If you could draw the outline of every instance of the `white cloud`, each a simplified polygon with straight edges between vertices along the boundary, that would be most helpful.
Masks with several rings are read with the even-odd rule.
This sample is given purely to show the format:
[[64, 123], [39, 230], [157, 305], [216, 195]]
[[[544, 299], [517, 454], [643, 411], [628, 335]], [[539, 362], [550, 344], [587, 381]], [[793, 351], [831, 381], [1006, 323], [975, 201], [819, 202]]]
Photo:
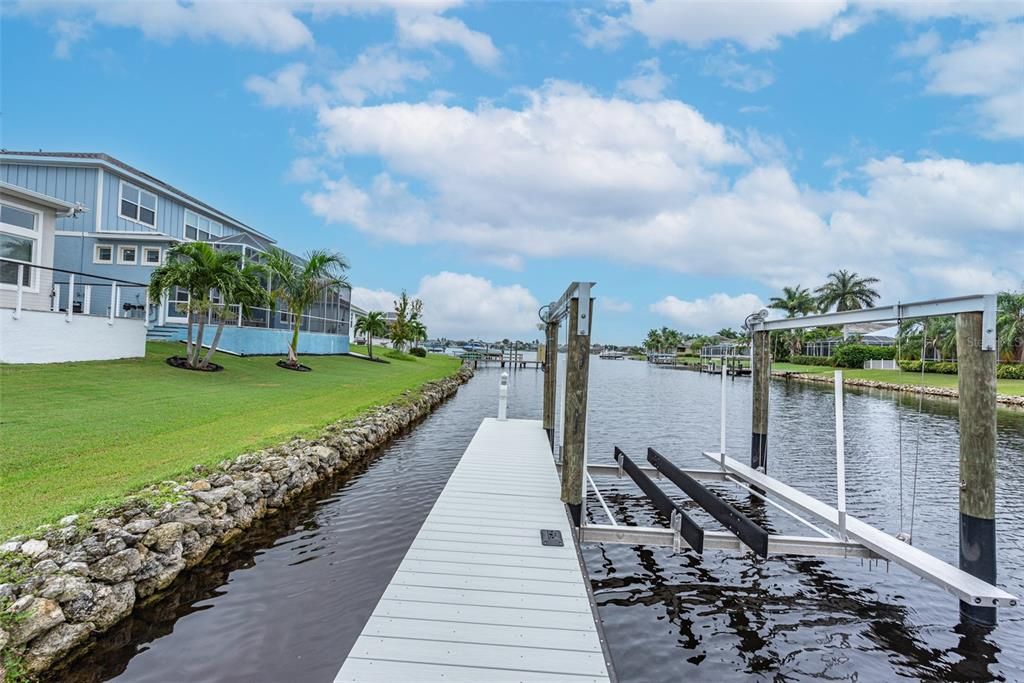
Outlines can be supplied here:
[[627, 313], [632, 311], [633, 307], [632, 303], [616, 298], [608, 296], [598, 296], [597, 299], [600, 309], [606, 311], [614, 313]]
[[976, 98], [983, 133], [994, 138], [1024, 138], [1024, 23], [1011, 23], [980, 31], [974, 40], [954, 44], [949, 50], [931, 55], [925, 65], [925, 73], [929, 76], [928, 92], [935, 94]]
[[352, 291], [352, 304], [368, 312], [377, 311], [386, 312], [394, 309], [394, 302], [398, 297], [397, 293], [382, 289], [370, 289], [358, 286], [353, 286]]
[[896, 55], [903, 58], [925, 57], [934, 54], [941, 46], [942, 40], [939, 34], [936, 30], [932, 29], [918, 35], [914, 40], [908, 41], [901, 44], [897, 47]]
[[874, 159], [846, 171], [861, 189], [824, 191], [798, 185], [783, 164], [788, 154], [780, 142], [752, 130], [741, 136], [713, 123], [679, 101], [636, 102], [602, 98], [571, 84], [554, 83], [527, 93], [520, 109], [483, 104], [474, 109], [425, 103], [325, 108], [318, 114], [325, 157], [339, 161], [368, 156], [385, 169], [368, 182], [345, 176], [328, 180], [304, 196], [309, 207], [326, 221], [350, 225], [376, 238], [408, 244], [439, 243], [459, 246], [472, 256], [519, 269], [523, 259], [556, 257], [597, 258], [698, 275], [741, 276], [773, 287], [820, 280], [830, 268], [846, 267], [884, 277], [887, 296], [945, 294], [936, 279], [914, 278], [910, 267], [925, 264], [941, 267], [962, 263], [964, 252], [990, 260], [993, 270], [1020, 270], [1012, 258], [1024, 229], [1024, 164], [983, 164], [943, 158], [908, 160], [896, 157]]
[[442, 272], [436, 275], [426, 276], [421, 281], [416, 296], [424, 301], [424, 320], [432, 336], [500, 338], [507, 337], [536, 337], [537, 331], [539, 302], [528, 290], [520, 285], [499, 286], [484, 278], [468, 274]]
[[650, 311], [667, 318], [687, 332], [698, 333], [714, 333], [720, 329], [730, 327], [734, 329], [740, 328], [746, 316], [764, 307], [764, 303], [758, 296], [749, 293], [732, 296], [725, 293], [716, 293], [704, 298], [699, 298], [692, 300], [682, 300], [671, 294], [650, 305]]
[[676, 0], [632, 0], [623, 14], [583, 15], [578, 17], [582, 22], [582, 38], [587, 45], [613, 45], [630, 31], [639, 32], [655, 45], [676, 41], [692, 48], [701, 48], [718, 41], [733, 41], [751, 50], [772, 49], [777, 47], [780, 39], [809, 30], [824, 30], [846, 7], [844, 0], [822, 0], [815, 2], [745, 2], [741, 9], [729, 2], [680, 2]]
[[664, 90], [668, 87], [670, 80], [666, 75], [661, 72], [659, 59], [651, 58], [638, 63], [632, 77], [619, 81], [617, 85], [617, 90], [642, 100], [655, 100], [661, 98]]
[[362, 52], [350, 66], [330, 78], [331, 85], [343, 101], [361, 105], [368, 96], [387, 96], [404, 91], [407, 81], [420, 81], [429, 77], [430, 71], [422, 64], [406, 60], [384, 46], [378, 46]]
[[722, 53], [711, 55], [705, 58], [703, 66], [703, 74], [719, 78], [726, 87], [746, 92], [754, 92], [770, 85], [774, 82], [775, 78], [773, 71], [768, 68], [761, 68], [739, 61], [734, 50], [728, 49]]
[[492, 39], [486, 34], [469, 29], [462, 20], [431, 13], [399, 11], [396, 17], [399, 41], [404, 45], [412, 47], [430, 47], [437, 44], [449, 43], [460, 47], [476, 65], [486, 67], [493, 67], [499, 62], [501, 53], [494, 45]]
[[285, 179], [290, 182], [301, 183], [308, 183], [318, 180], [327, 180], [319, 160], [308, 157], [300, 157], [292, 161], [286, 174]]
[[72, 47], [77, 43], [87, 38], [92, 29], [91, 22], [81, 19], [57, 19], [49, 31], [56, 37], [53, 52], [54, 56], [60, 59], [66, 59], [70, 58]]
[[1003, 22], [1024, 16], [1024, 4], [1010, 1], [944, 0], [826, 0], [799, 2], [788, 0], [765, 0], [744, 3], [676, 0], [629, 0], [611, 4], [612, 10], [604, 12], [587, 9], [575, 12], [573, 17], [580, 31], [580, 39], [588, 47], [616, 48], [632, 33], [638, 33], [656, 45], [674, 41], [692, 48], [704, 48], [716, 42], [736, 43], [751, 51], [776, 49], [782, 40], [809, 31], [827, 32], [833, 40], [840, 40], [883, 15], [893, 16], [900, 20], [913, 23], [946, 18], [983, 24]]
[[312, 89], [306, 85], [306, 78], [308, 71], [308, 66], [301, 63], [293, 63], [276, 71], [269, 77], [254, 75], [249, 77], [245, 83], [246, 89], [257, 95], [265, 106], [294, 108], [319, 103], [323, 98], [323, 91], [316, 88]]
[[[55, 2], [20, 2], [14, 11], [26, 13], [52, 12], [58, 15], [55, 26], [63, 22], [66, 30], [69, 21], [84, 21], [106, 26], [139, 29], [147, 38], [167, 42], [182, 38], [198, 41], [217, 40], [230, 44], [277, 52], [286, 52], [313, 45], [313, 35], [288, 3], [238, 3], [209, 1], [184, 4], [175, 0], [151, 0], [140, 2], [111, 0], [107, 1]], [[74, 41], [67, 41], [67, 31], [58, 27], [58, 50], [67, 50]]]
[[[431, 337], [466, 338], [534, 338], [537, 334], [539, 301], [522, 285], [496, 285], [488, 279], [470, 274], [463, 274], [444, 271], [422, 278], [416, 291], [409, 294], [423, 301], [423, 318]], [[398, 294], [387, 290], [353, 287], [352, 302], [365, 310], [391, 311]]]

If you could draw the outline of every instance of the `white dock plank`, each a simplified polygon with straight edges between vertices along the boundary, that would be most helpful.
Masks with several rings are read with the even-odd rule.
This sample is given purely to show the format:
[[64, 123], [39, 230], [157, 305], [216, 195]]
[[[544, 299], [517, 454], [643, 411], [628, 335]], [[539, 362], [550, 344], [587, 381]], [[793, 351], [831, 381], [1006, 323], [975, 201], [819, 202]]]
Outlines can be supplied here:
[[[560, 486], [545, 434], [539, 422], [519, 420], [500, 422], [488, 418], [481, 425], [420, 530], [335, 681], [609, 681], [608, 670], [565, 511], [559, 499]], [[540, 529], [560, 530], [566, 545], [561, 548], [541, 545]]]

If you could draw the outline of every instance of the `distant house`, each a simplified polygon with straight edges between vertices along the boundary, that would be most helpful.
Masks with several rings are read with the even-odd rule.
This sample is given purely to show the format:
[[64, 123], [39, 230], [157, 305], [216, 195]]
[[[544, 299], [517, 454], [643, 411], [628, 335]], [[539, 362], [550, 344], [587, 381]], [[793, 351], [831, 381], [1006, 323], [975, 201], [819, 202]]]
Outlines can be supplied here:
[[[259, 261], [276, 240], [198, 198], [108, 155], [100, 153], [0, 151], [0, 176], [4, 197], [0, 275], [4, 295], [0, 307], [14, 308], [15, 270], [20, 262], [32, 287], [22, 286], [22, 309], [106, 318], [137, 321], [145, 339], [183, 340], [188, 293], [182, 289], [168, 293], [158, 305], [148, 306], [146, 287], [153, 269], [163, 263], [171, 246], [184, 241], [204, 241], [241, 254], [246, 260]], [[348, 352], [351, 290], [347, 287], [331, 289], [303, 315], [299, 352], [308, 354]], [[286, 354], [292, 314], [279, 305], [255, 310], [225, 329], [219, 347], [225, 351], [243, 354]], [[40, 226], [36, 233], [19, 226], [18, 209], [35, 212]], [[67, 359], [51, 351], [34, 354], [44, 362]], [[96, 350], [87, 352], [81, 349], [69, 354], [93, 358], [110, 357]], [[4, 314], [4, 339], [12, 338], [11, 314]], [[142, 355], [145, 346], [134, 345], [132, 355]], [[65, 345], [77, 345], [78, 339], [65, 339]], [[54, 268], [49, 272], [31, 265]], [[9, 212], [16, 223], [7, 222]]]

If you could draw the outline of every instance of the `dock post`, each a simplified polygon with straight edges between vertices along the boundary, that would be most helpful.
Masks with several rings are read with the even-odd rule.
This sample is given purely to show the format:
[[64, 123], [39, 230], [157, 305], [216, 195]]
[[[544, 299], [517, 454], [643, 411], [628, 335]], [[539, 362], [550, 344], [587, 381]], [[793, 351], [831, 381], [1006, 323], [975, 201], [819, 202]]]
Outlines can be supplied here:
[[[589, 287], [581, 288], [576, 297], [572, 298], [569, 304], [568, 348], [564, 410], [565, 414], [562, 453], [561, 499], [569, 508], [573, 522], [578, 528], [581, 523], [584, 464], [584, 453], [586, 445], [587, 396], [590, 349], [590, 330], [592, 318], [593, 302], [589, 294]], [[586, 314], [581, 324], [581, 305]]]
[[558, 349], [559, 325], [558, 321], [546, 322], [545, 358], [544, 356], [545, 368], [543, 402], [543, 427], [547, 433], [550, 445], [553, 451], [555, 421]]
[[753, 389], [752, 416], [752, 433], [750, 467], [767, 471], [768, 406], [769, 408], [770, 356], [769, 331], [753, 331], [752, 336], [751, 373]]
[[[995, 491], [996, 452], [996, 350], [983, 350], [983, 314], [974, 312], [956, 314], [956, 321], [960, 429], [959, 568], [991, 584], [996, 584]], [[982, 625], [996, 625], [996, 607], [960, 601], [960, 615]]]

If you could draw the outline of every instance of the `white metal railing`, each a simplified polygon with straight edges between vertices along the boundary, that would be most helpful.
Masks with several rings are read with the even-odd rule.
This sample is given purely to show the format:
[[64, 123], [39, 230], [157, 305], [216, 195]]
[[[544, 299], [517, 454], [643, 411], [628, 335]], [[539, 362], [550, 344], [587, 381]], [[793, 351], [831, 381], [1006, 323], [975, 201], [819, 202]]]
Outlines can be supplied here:
[[[50, 278], [49, 291], [30, 291], [34, 295], [41, 294], [49, 298], [49, 304], [45, 310], [56, 313], [64, 312], [66, 322], [72, 323], [76, 315], [86, 315], [107, 317], [110, 325], [114, 324], [115, 318], [142, 318], [144, 323], [148, 327], [150, 312], [147, 286], [139, 283], [118, 281], [114, 279], [63, 269], [31, 264], [0, 258], [0, 262], [15, 266], [16, 273], [15, 290], [15, 304], [11, 319], [20, 320], [25, 309], [25, 289], [33, 290], [33, 285], [25, 285], [26, 273], [37, 287], [45, 282], [37, 273], [47, 272], [67, 275], [67, 281], [58, 281]], [[134, 294], [136, 303], [131, 303], [127, 300]]]
[[[296, 315], [286, 311], [261, 307], [249, 307], [247, 316], [241, 315], [240, 306], [233, 304], [227, 307], [234, 325], [238, 327], [272, 329], [291, 329]], [[341, 317], [326, 317], [304, 313], [302, 318], [299, 330], [307, 332], [346, 335], [349, 329], [348, 319]], [[206, 324], [215, 325], [219, 323], [219, 316], [224, 307], [219, 303], [212, 306], [201, 315], [205, 318]], [[182, 316], [187, 316], [188, 302], [172, 301], [167, 301], [168, 309]], [[197, 322], [200, 316], [196, 316], [192, 321]]]

